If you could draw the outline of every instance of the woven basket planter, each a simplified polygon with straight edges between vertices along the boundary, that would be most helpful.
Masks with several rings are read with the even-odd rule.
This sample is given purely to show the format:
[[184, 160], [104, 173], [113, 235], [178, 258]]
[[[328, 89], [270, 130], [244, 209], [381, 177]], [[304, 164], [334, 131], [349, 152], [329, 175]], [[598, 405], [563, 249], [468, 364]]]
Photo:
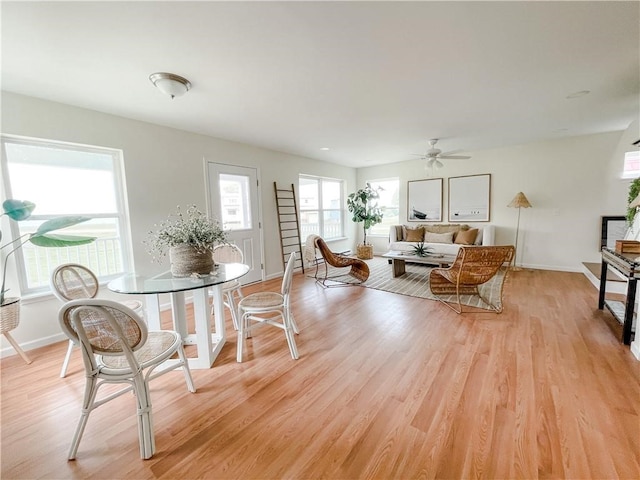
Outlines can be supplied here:
[[20, 315], [20, 298], [16, 297], [6, 298], [0, 309], [0, 335], [15, 329], [19, 325]]
[[357, 250], [357, 258], [365, 260], [374, 258], [373, 257], [373, 246], [371, 245], [360, 244], [356, 246]]
[[198, 252], [195, 248], [190, 245], [185, 244], [171, 247], [169, 251], [169, 255], [171, 267], [171, 272], [174, 277], [187, 277], [193, 274], [207, 275], [214, 271], [214, 263], [212, 251], [207, 251], [203, 253]]

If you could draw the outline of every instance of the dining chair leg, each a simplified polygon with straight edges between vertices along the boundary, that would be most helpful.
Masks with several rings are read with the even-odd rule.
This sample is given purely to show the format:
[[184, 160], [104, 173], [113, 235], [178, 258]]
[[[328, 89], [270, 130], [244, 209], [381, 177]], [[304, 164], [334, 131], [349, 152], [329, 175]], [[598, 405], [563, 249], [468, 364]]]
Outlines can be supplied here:
[[295, 343], [294, 329], [291, 322], [291, 317], [284, 311], [283, 317], [283, 321], [285, 328], [285, 333], [291, 355], [294, 360], [299, 358], [296, 342]]
[[239, 316], [240, 314], [239, 323], [238, 335], [237, 346], [237, 362], [240, 363], [242, 362], [243, 352], [245, 340], [245, 326], [247, 321], [246, 319], [246, 315], [239, 310]]
[[98, 388], [98, 383], [96, 377], [87, 377], [85, 386], [85, 390], [83, 402], [83, 406], [81, 416], [75, 432], [69, 452], [68, 459], [73, 461], [76, 457], [77, 451], [90, 414], [94, 407], [94, 403]]
[[183, 364], [182, 368], [183, 370], [188, 389], [191, 393], [195, 393], [196, 389], [193, 381], [189, 365], [188, 360], [184, 351], [184, 348], [181, 346], [178, 350], [178, 354], [180, 359]]
[[237, 310], [233, 290], [225, 294], [227, 300], [226, 304], [230, 311], [234, 328], [237, 331], [239, 328], [237, 314]]
[[73, 349], [75, 345], [74, 345], [73, 341], [69, 340], [69, 342], [65, 358], [62, 365], [60, 374], [60, 378], [65, 378], [72, 353]]
[[149, 459], [155, 454], [155, 443], [153, 427], [152, 411], [152, 407], [150, 398], [150, 394], [147, 382], [144, 380], [144, 376], [140, 373], [134, 379], [134, 388], [137, 401], [137, 410], [138, 426], [140, 449], [140, 454], [142, 459]]

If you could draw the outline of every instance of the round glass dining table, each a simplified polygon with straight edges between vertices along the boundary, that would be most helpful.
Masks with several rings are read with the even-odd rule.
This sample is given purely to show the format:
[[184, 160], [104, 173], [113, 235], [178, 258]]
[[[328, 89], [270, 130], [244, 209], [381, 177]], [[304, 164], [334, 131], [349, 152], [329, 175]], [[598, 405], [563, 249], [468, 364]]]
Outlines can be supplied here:
[[[146, 308], [145, 317], [150, 330], [161, 330], [160, 303], [160, 295], [166, 294], [170, 295], [173, 323], [173, 327], [181, 336], [185, 345], [195, 345], [197, 349], [197, 357], [189, 356], [189, 368], [210, 368], [226, 341], [224, 307], [222, 291], [224, 283], [240, 278], [249, 272], [250, 266], [239, 263], [229, 263], [227, 264], [216, 264], [214, 272], [208, 275], [196, 275], [188, 277], [173, 277], [169, 271], [153, 276], [143, 276], [132, 273], [126, 274], [109, 282], [107, 286], [109, 290], [122, 294], [145, 295]], [[188, 332], [185, 298], [185, 292], [191, 292], [192, 296], [195, 328], [195, 333]], [[214, 327], [212, 331], [209, 297], [209, 290], [213, 292], [214, 318]]]

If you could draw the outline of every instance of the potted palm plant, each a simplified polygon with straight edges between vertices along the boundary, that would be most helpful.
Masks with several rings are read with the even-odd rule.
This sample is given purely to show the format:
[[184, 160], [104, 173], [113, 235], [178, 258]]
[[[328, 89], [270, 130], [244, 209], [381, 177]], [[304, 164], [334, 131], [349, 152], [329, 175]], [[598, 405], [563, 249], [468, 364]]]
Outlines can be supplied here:
[[217, 221], [209, 218], [194, 205], [190, 205], [185, 214], [177, 206], [177, 213], [169, 216], [167, 220], [157, 225], [157, 230], [149, 232], [148, 237], [144, 242], [148, 247], [148, 252], [156, 261], [160, 261], [169, 253], [172, 275], [176, 277], [187, 277], [193, 275], [205, 275], [210, 273], [214, 270], [213, 249], [216, 244], [227, 242], [227, 234], [221, 227]]
[[[0, 246], [0, 251], [2, 255], [2, 281], [0, 289], [0, 333], [5, 334], [19, 325], [19, 319], [20, 297], [6, 297], [6, 276], [9, 257], [28, 242], [41, 247], [63, 247], [83, 245], [94, 241], [95, 237], [63, 235], [50, 233], [91, 219], [89, 217], [79, 216], [63, 216], [51, 219], [42, 223], [35, 232], [20, 236]], [[32, 202], [12, 199], [8, 199], [3, 202], [0, 217], [5, 216], [14, 221], [23, 221], [30, 217], [36, 205]], [[0, 242], [3, 234], [0, 230]]]
[[367, 243], [367, 231], [373, 226], [382, 222], [383, 216], [382, 211], [375, 200], [379, 197], [380, 186], [375, 189], [367, 182], [366, 187], [348, 195], [347, 202], [348, 211], [352, 214], [352, 220], [357, 223], [363, 222], [363, 243], [357, 246], [357, 257], [361, 259], [369, 259], [373, 258], [373, 246]]

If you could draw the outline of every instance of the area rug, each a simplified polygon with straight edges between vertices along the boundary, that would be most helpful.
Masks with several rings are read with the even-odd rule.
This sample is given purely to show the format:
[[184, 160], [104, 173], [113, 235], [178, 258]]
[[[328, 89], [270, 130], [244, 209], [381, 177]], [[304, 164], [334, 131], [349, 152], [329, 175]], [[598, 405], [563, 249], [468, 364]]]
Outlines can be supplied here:
[[[421, 264], [406, 263], [406, 273], [396, 278], [392, 277], [392, 266], [387, 259], [380, 257], [375, 257], [370, 260], [366, 260], [370, 270], [370, 275], [367, 281], [358, 285], [363, 287], [386, 291], [392, 293], [434, 300], [438, 299], [431, 291], [429, 287], [429, 272], [433, 267]], [[480, 293], [488, 300], [495, 305], [501, 305], [500, 298], [500, 287], [507, 269], [502, 269], [493, 279], [479, 287]], [[328, 276], [331, 280], [326, 283], [330, 286], [345, 286], [349, 284], [358, 284], [357, 280], [348, 275], [349, 268], [337, 268], [328, 266]], [[489, 306], [477, 296], [471, 295], [461, 295], [461, 304], [486, 310]], [[456, 295], [441, 296], [446, 301], [456, 302]], [[319, 275], [324, 277], [324, 265], [319, 265]], [[309, 269], [311, 278], [315, 276], [315, 267]]]

